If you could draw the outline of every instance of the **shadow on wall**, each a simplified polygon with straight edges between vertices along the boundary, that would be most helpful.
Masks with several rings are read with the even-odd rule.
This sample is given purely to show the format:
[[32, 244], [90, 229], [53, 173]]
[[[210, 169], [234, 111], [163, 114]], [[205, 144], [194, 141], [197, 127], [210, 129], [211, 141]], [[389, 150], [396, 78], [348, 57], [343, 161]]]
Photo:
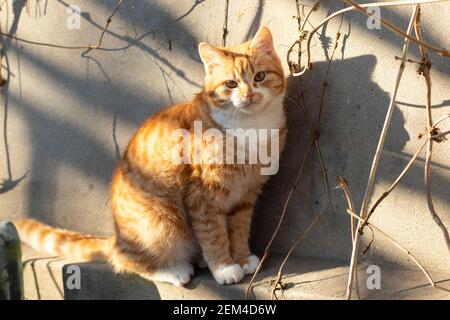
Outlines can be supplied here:
[[[5, 155], [7, 177], [0, 180], [0, 194], [5, 193], [15, 188], [22, 180], [26, 178], [28, 171], [24, 173], [19, 177], [14, 179], [9, 149], [8, 132], [8, 121], [9, 103], [8, 99], [9, 95], [9, 85], [11, 77], [11, 73], [8, 71], [5, 80], [1, 74], [0, 78], [3, 83], [1, 85], [1, 99], [3, 107], [3, 144]], [[20, 19], [22, 10], [25, 6], [27, 0], [19, 0], [13, 2], [12, 10], [14, 16], [9, 30], [9, 34], [12, 35], [16, 33]], [[10, 70], [10, 61], [8, 57], [8, 51], [12, 38], [0, 37], [1, 48], [0, 53], [1, 57], [0, 61], [4, 61], [5, 69]]]

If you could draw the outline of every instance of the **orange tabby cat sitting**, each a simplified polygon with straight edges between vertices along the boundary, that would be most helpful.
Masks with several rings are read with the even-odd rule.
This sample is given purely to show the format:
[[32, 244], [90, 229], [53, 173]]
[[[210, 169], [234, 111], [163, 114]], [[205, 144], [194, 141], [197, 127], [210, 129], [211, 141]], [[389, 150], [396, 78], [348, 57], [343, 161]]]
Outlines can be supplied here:
[[[150, 280], [168, 282], [181, 287], [189, 282], [194, 273], [194, 265], [208, 267], [219, 284], [231, 284], [240, 282], [245, 275], [254, 273], [260, 259], [251, 253], [248, 244], [252, 212], [259, 193], [268, 176], [261, 174], [261, 163], [211, 163], [203, 161], [192, 163], [181, 163], [173, 160], [173, 150], [179, 151], [180, 139], [171, 133], [180, 128], [193, 135], [194, 121], [201, 121], [202, 130], [216, 129], [224, 133], [229, 129], [275, 129], [279, 131], [280, 150], [282, 150], [286, 134], [286, 123], [283, 101], [286, 84], [281, 64], [275, 52], [271, 33], [267, 27], [262, 27], [251, 41], [233, 47], [217, 48], [205, 43], [199, 44], [199, 53], [205, 68], [204, 89], [190, 102], [169, 107], [148, 118], [134, 135], [116, 169], [111, 189], [115, 228], [114, 237], [103, 238], [50, 227], [26, 218], [15, 222], [22, 240], [33, 247], [57, 255], [76, 257], [86, 260], [108, 260], [117, 272], [135, 273]], [[213, 148], [204, 148], [201, 160], [211, 157], [205, 150], [217, 150], [217, 145]], [[192, 158], [192, 149], [187, 148], [188, 158]], [[201, 142], [207, 146], [212, 139]]]

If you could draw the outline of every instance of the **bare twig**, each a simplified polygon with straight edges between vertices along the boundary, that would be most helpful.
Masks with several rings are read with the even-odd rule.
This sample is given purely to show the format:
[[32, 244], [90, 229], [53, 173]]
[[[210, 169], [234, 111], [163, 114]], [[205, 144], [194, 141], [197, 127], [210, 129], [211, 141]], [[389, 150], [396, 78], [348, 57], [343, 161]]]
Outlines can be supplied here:
[[[447, 132], [439, 133], [428, 137], [420, 146], [416, 152], [402, 171], [401, 173], [394, 182], [376, 201], [369, 211], [367, 217], [363, 221], [359, 229], [359, 232], [362, 232], [362, 230], [371, 216], [378, 206], [392, 191], [406, 174], [423, 149], [429, 142], [431, 140], [435, 140], [440, 139], [445, 136]], [[450, 118], [450, 115], [447, 115], [436, 122], [433, 128], [436, 128], [437, 125], [443, 121]]]
[[397, 178], [394, 182], [377, 200], [371, 208], [366, 217], [365, 217], [358, 230], [361, 234], [363, 228], [367, 223], [367, 222], [374, 212], [378, 206], [392, 191], [406, 174], [425, 146], [428, 142], [427, 143], [428, 140], [423, 143], [422, 144], [417, 151], [413, 156]]
[[[296, 7], [297, 15], [296, 17], [298, 25], [298, 30], [299, 38], [291, 46], [288, 51], [286, 56], [287, 58], [287, 63], [289, 67], [291, 74], [295, 74], [301, 68], [302, 42], [307, 39], [308, 32], [305, 29], [305, 27], [308, 22], [312, 12], [317, 11], [320, 6], [322, 0], [317, 0], [311, 7], [305, 17], [303, 24], [302, 25], [300, 13], [300, 1], [296, 0]], [[293, 63], [290, 59], [290, 56], [294, 49], [295, 45], [298, 45], [297, 63]]]
[[[295, 0], [296, 6], [296, 17], [298, 28], [298, 33], [299, 37], [298, 41], [299, 47], [297, 59], [298, 59], [298, 64], [300, 67], [301, 63], [301, 57], [302, 53], [301, 48], [302, 32], [303, 30], [302, 22], [302, 18], [300, 12], [300, 6], [301, 8], [300, 0]], [[291, 65], [289, 59], [289, 52], [287, 55], [288, 61], [288, 65], [291, 70]], [[293, 47], [292, 46], [290, 50], [292, 50]]]
[[444, 116], [439, 119], [434, 123], [433, 128], [435, 128], [441, 123], [446, 120], [450, 118], [450, 114], [448, 114]]
[[121, 5], [122, 5], [123, 1], [124, 0], [118, 0], [118, 2], [116, 6], [108, 18], [104, 28], [102, 31], [98, 41], [97, 45], [93, 46], [91, 44], [90, 49], [97, 49], [101, 47], [104, 36], [108, 28], [112, 21], [113, 16], [114, 16]]
[[[331, 67], [331, 64], [334, 58], [335, 53], [339, 43], [340, 35], [340, 30], [342, 26], [343, 19], [341, 19], [336, 35], [332, 51], [324, 77], [322, 84], [322, 87], [319, 105], [319, 113], [315, 129], [309, 121], [310, 129], [313, 133], [313, 142], [315, 146], [321, 168], [325, 192], [323, 205], [320, 211], [308, 226], [295, 240], [280, 266], [277, 275], [277, 279], [274, 281], [272, 289], [272, 299], [276, 298], [276, 291], [281, 283], [281, 281], [283, 274], [283, 270], [288, 260], [295, 249], [298, 245], [309, 233], [318, 222], [328, 207], [330, 202], [328, 174], [321, 152], [320, 145], [318, 140], [320, 135], [320, 123], [324, 100], [325, 93], [328, 83], [328, 79]], [[317, 1], [309, 12], [307, 17], [303, 25], [305, 25], [309, 18], [310, 13], [318, 8], [320, 1]], [[306, 113], [306, 111], [301, 100], [300, 103], [304, 112]]]
[[229, 0], [225, 0], [224, 19], [223, 29], [222, 40], [222, 46], [225, 47], [226, 45], [226, 40], [228, 33], [228, 23], [229, 5]]
[[98, 41], [96, 45], [89, 45], [87, 50], [83, 53], [83, 55], [87, 54], [90, 50], [96, 49], [100, 49], [102, 44], [103, 38], [108, 28], [112, 21], [112, 19], [115, 14], [121, 5], [123, 1], [124, 0], [118, 0], [116, 7], [114, 9], [110, 15], [107, 19], [106, 23], [99, 37]]
[[[419, 69], [419, 73], [421, 73], [425, 79], [427, 91], [426, 98], [426, 104], [427, 126], [428, 130], [427, 134], [429, 137], [427, 145], [427, 149], [424, 173], [424, 179], [426, 194], [427, 205], [430, 213], [436, 223], [442, 231], [448, 250], [450, 250], [450, 236], [448, 231], [437, 212], [433, 203], [430, 178], [431, 174], [431, 164], [434, 139], [430, 139], [434, 133], [434, 129], [432, 117], [431, 102], [431, 93], [432, 85], [430, 72], [431, 62], [427, 53], [426, 53], [424, 45], [419, 45], [420, 52], [422, 57], [422, 62]], [[420, 12], [415, 19], [414, 27], [416, 35], [419, 40], [423, 40], [420, 23]]]
[[[352, 199], [348, 184], [344, 177], [340, 176], [338, 176], [338, 183], [343, 190], [348, 204], [348, 208], [353, 212], [355, 212], [354, 203]], [[357, 221], [352, 215], [351, 218], [351, 231], [352, 243], [353, 245], [355, 241], [356, 227], [356, 221]], [[355, 287], [356, 290], [358, 301], [360, 298], [358, 280], [358, 276], [356, 271], [354, 275]]]
[[[395, 106], [396, 97], [405, 66], [409, 44], [409, 38], [405, 37], [402, 53], [402, 61], [400, 65], [394, 89], [391, 98], [383, 127], [372, 164], [367, 185], [360, 212], [360, 216], [363, 220], [366, 217], [369, 201], [372, 194], [376, 174], [381, 154], [390, 124]], [[349, 278], [347, 288], [346, 298], [350, 300], [353, 285], [354, 275], [357, 265], [357, 261], [360, 233], [355, 233], [355, 240], [353, 244], [350, 266]], [[418, 14], [419, 9], [418, 5], [415, 5], [413, 11], [406, 34], [411, 34], [417, 14]], [[362, 223], [359, 220], [358, 230]]]
[[[350, 198], [350, 193], [348, 185], [348, 183], [344, 177], [340, 176], [338, 176], [338, 183], [343, 190], [344, 188], [344, 194], [345, 194], [349, 209], [354, 212], [355, 210], [353, 201], [351, 197]], [[354, 217], [351, 217], [351, 231], [352, 243], [354, 242], [355, 238], [355, 230], [356, 232], [355, 225], [356, 227], [355, 222], [356, 221]]]

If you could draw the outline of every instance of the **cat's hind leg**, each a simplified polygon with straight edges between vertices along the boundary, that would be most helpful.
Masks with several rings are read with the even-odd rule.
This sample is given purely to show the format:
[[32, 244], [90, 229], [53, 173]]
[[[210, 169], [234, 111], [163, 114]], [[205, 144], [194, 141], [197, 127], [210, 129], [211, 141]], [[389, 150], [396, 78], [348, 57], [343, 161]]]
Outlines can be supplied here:
[[196, 253], [195, 239], [190, 228], [181, 203], [179, 199], [154, 195], [136, 188], [136, 182], [132, 183], [129, 176], [123, 177], [119, 176], [116, 180], [112, 200], [116, 229], [115, 240], [110, 260], [116, 271], [121, 272], [135, 273], [151, 280], [168, 282], [178, 286], [182, 286], [189, 282], [193, 274], [194, 269], [191, 263]]
[[[172, 257], [164, 257], [164, 255], [156, 256], [154, 251], [148, 250], [140, 250], [134, 253], [129, 250], [125, 251], [116, 249], [110, 260], [116, 272], [135, 273], [148, 280], [155, 281], [167, 282], [179, 287], [183, 286], [190, 282], [191, 279], [194, 274], [194, 267], [190, 259], [186, 258], [185, 253], [181, 256], [177, 256], [177, 252], [183, 249], [175, 250], [172, 245]], [[184, 246], [180, 244], [180, 248], [185, 247], [184, 251], [188, 252], [190, 248], [189, 245]]]

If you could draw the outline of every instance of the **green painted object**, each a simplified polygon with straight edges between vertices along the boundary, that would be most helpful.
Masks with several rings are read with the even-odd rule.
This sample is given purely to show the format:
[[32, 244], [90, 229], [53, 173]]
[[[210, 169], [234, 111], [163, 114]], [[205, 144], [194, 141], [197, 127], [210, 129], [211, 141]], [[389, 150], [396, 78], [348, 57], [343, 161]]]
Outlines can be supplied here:
[[14, 225], [10, 222], [2, 222], [0, 225], [0, 300], [15, 300], [24, 299], [24, 293], [22, 265], [22, 260], [21, 245], [18, 233]]

